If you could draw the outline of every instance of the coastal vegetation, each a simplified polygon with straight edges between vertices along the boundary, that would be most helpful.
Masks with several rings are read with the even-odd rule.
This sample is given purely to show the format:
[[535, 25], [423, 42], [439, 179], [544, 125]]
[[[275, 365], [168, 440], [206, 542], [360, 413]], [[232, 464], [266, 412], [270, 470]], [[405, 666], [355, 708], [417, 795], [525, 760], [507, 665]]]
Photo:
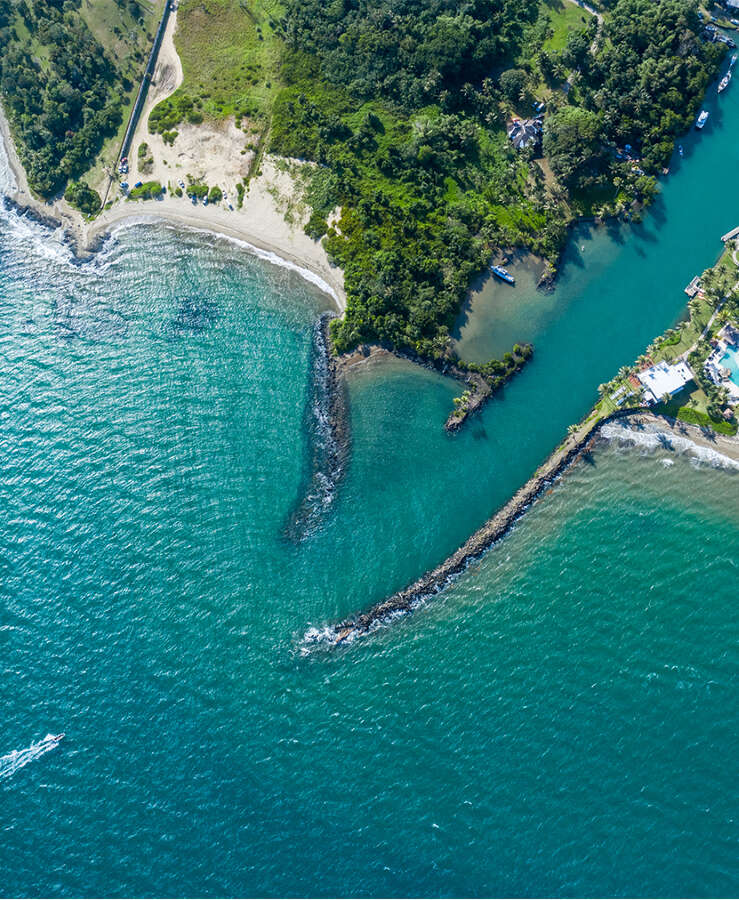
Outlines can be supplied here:
[[[558, 258], [570, 222], [580, 212], [639, 214], [634, 204], [648, 203], [656, 190], [655, 176], [670, 155], [675, 136], [689, 126], [723, 50], [703, 40], [696, 0], [607, 0], [601, 20], [567, 0], [471, 0], [462, 8], [446, 0], [366, 0], [353, 4], [299, 0], [181, 0], [175, 39], [185, 75], [181, 86], [149, 114], [148, 128], [175, 143], [179, 125], [233, 117], [245, 136], [244, 152], [254, 149], [254, 172], [263, 150], [311, 162], [303, 187], [309, 214], [306, 229], [344, 270], [347, 299], [346, 315], [332, 324], [332, 342], [337, 353], [374, 341], [439, 362], [455, 359], [448, 334], [473, 276], [483, 270], [493, 254], [519, 244], [551, 260]], [[134, 86], [111, 51], [115, 35], [106, 35], [101, 11], [117, 1], [122, 15], [143, 20], [137, 0], [21, 0], [0, 0], [0, 25], [9, 48], [1, 63], [1, 87], [33, 189], [45, 197], [80, 177], [121, 121], [124, 91]], [[531, 116], [533, 106], [546, 106], [542, 141], [517, 152], [505, 132], [511, 116]], [[212, 189], [191, 183], [187, 192], [203, 199]], [[129, 194], [133, 200], [154, 190], [149, 183]]]
[[602, 140], [622, 147], [629, 144], [638, 151], [641, 169], [647, 173], [655, 173], [668, 163], [677, 136], [690, 128], [698, 111], [702, 97], [725, 52], [725, 46], [704, 41], [697, 3], [682, 0], [609, 0], [601, 48], [596, 53], [578, 52], [577, 61], [581, 73], [577, 84], [583, 106], [597, 114]]
[[151, 5], [137, 0], [33, 0], [0, 0], [0, 96], [12, 127], [18, 152], [32, 190], [45, 199], [63, 190], [69, 180], [78, 179], [91, 169], [107, 140], [117, 134], [123, 123], [125, 110], [137, 86], [148, 50]]
[[[595, 41], [595, 19], [569, 30], [562, 51], [543, 48], [552, 31], [549, 5], [474, 3], [456, 14], [442, 2], [373, 0], [350, 10], [309, 0], [290, 0], [287, 6], [283, 71], [284, 87], [274, 104], [271, 137], [273, 151], [316, 161], [323, 171], [308, 228], [315, 237], [325, 233], [328, 252], [344, 268], [348, 295], [346, 316], [333, 326], [334, 345], [340, 353], [362, 342], [379, 341], [433, 358], [449, 355], [448, 330], [472, 277], [497, 249], [520, 243], [551, 259], [557, 256], [579, 194], [603, 190], [613, 199], [613, 210], [603, 203], [602, 213], [628, 209], [635, 199], [647, 203], [657, 190], [653, 174], [662, 164], [676, 134], [687, 127], [721, 53], [701, 40], [697, 6], [688, 0], [618, 0], [607, 15], [602, 39]], [[569, 94], [549, 92], [542, 148], [558, 184], [548, 184], [544, 168], [532, 163], [530, 151], [517, 155], [502, 128], [507, 115], [525, 111], [539, 95], [541, 82], [555, 84], [570, 70], [579, 71]], [[617, 159], [618, 142], [639, 148], [629, 159]], [[339, 220], [329, 225], [326, 217], [337, 206], [343, 211]]]
[[163, 192], [163, 186], [157, 181], [147, 181], [129, 191], [128, 196], [128, 200], [141, 200], [158, 198]]
[[93, 189], [84, 181], [70, 182], [64, 194], [65, 199], [73, 206], [89, 216], [99, 211], [101, 204], [101, 198], [98, 192]]

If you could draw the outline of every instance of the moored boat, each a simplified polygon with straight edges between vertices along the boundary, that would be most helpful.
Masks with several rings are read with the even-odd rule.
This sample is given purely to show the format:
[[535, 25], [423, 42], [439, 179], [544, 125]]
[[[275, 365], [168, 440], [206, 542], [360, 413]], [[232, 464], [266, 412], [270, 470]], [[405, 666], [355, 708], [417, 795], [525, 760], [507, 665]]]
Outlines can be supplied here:
[[728, 86], [732, 78], [731, 70], [727, 72], [720, 82], [717, 89], [718, 93], [723, 92]]
[[515, 278], [504, 268], [500, 266], [490, 266], [490, 271], [499, 278], [509, 284], [514, 285], [515, 283]]
[[702, 129], [704, 126], [709, 116], [709, 112], [704, 109], [700, 113], [696, 121], [695, 126], [698, 129]]

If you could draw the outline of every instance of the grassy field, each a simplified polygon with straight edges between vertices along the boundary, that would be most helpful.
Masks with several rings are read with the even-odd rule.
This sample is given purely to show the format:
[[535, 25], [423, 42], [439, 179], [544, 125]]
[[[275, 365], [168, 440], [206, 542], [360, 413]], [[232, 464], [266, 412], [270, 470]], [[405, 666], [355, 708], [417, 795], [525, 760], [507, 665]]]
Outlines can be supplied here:
[[281, 40], [275, 30], [283, 12], [281, 5], [273, 0], [180, 0], [175, 44], [183, 66], [184, 82], [172, 98], [159, 105], [176, 110], [188, 108], [191, 122], [202, 119], [219, 120], [233, 115], [268, 122], [274, 97], [280, 87], [279, 70]]
[[675, 329], [676, 333], [669, 336], [665, 339], [657, 342], [658, 345], [651, 354], [652, 359], [656, 362], [665, 360], [671, 363], [693, 346], [708, 323], [713, 312], [713, 308], [706, 300], [698, 300], [698, 311]]
[[150, 51], [152, 41], [162, 13], [164, 4], [163, 0], [152, 2], [142, 2], [140, 8], [144, 17], [141, 22], [135, 20], [128, 9], [120, 6], [113, 0], [83, 0], [80, 7], [80, 14], [96, 38], [117, 62], [119, 69], [124, 76], [138, 83]]
[[585, 10], [566, 0], [544, 0], [543, 4], [549, 23], [551, 34], [544, 43], [544, 49], [556, 52], [561, 51], [565, 46], [570, 32], [585, 29], [592, 18], [591, 14]]
[[729, 435], [737, 434], [737, 424], [718, 419], [713, 419], [709, 414], [707, 409], [708, 399], [704, 391], [699, 387], [692, 389], [689, 384], [684, 390], [674, 396], [668, 404], [659, 404], [656, 408], [657, 412], [688, 423], [710, 428], [719, 433]]

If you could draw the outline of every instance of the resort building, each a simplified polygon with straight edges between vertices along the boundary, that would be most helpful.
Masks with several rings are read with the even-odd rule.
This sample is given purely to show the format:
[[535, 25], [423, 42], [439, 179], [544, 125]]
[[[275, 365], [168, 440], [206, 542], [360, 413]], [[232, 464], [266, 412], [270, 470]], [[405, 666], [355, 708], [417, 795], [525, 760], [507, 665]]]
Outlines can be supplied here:
[[639, 373], [637, 377], [644, 389], [644, 400], [647, 405], [651, 406], [662, 400], [666, 396], [672, 396], [677, 393], [687, 384], [694, 379], [693, 373], [685, 362], [681, 362], [671, 365], [666, 362], [661, 362]]

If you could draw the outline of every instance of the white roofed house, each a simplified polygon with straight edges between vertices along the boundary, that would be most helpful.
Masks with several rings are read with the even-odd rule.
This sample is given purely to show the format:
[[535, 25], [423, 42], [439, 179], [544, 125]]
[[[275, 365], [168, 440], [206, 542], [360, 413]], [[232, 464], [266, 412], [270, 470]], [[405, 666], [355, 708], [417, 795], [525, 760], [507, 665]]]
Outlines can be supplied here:
[[681, 390], [685, 385], [694, 380], [694, 376], [687, 363], [682, 361], [673, 365], [663, 361], [637, 374], [637, 378], [645, 388], [644, 397], [646, 403], [651, 406], [662, 400], [666, 396], [672, 397]]

